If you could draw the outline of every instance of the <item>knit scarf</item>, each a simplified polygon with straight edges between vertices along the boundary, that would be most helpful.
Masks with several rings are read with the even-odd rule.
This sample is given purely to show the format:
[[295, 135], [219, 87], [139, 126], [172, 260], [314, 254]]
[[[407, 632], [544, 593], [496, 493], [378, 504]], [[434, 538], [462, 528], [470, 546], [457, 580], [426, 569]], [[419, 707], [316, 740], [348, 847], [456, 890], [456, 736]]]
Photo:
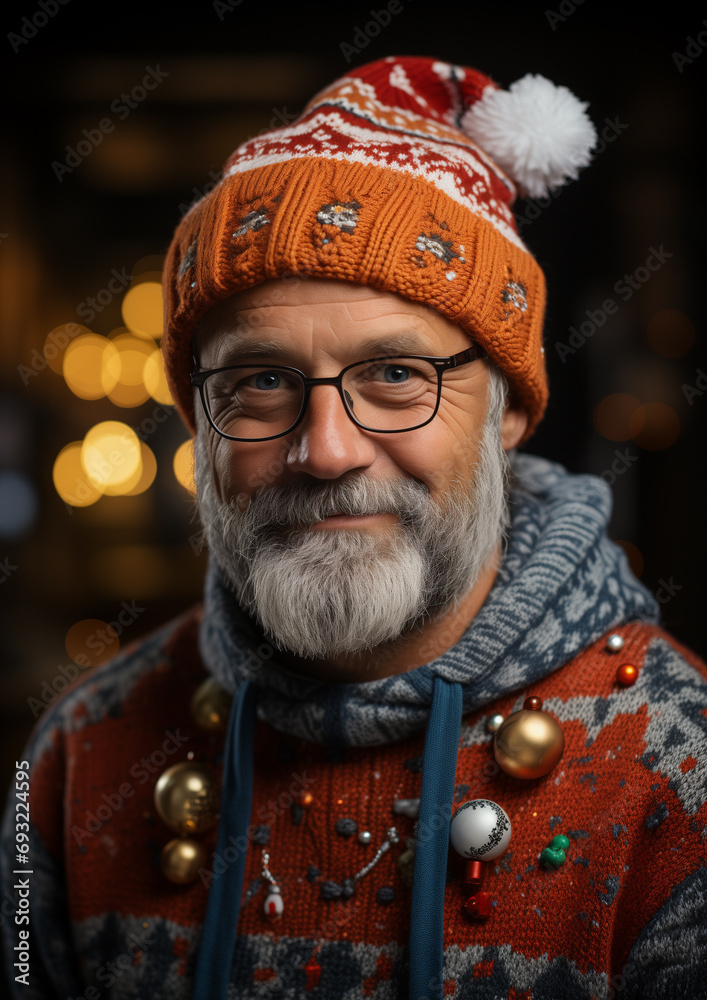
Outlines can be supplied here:
[[436, 677], [462, 685], [462, 712], [469, 713], [503, 694], [524, 688], [555, 670], [609, 630], [628, 620], [658, 621], [658, 605], [648, 590], [632, 575], [624, 551], [606, 537], [612, 498], [608, 485], [597, 476], [569, 474], [561, 465], [530, 455], [516, 454], [512, 462], [517, 483], [510, 496], [511, 528], [500, 570], [486, 601], [458, 642], [434, 661], [393, 677], [359, 683], [324, 682], [305, 679], [277, 665], [277, 651], [259, 631], [256, 621], [241, 609], [213, 558], [207, 573], [199, 646], [204, 663], [225, 689], [233, 692], [249, 679], [258, 690], [258, 712], [275, 728], [290, 735], [326, 745], [364, 746], [388, 743], [424, 730], [428, 722]]

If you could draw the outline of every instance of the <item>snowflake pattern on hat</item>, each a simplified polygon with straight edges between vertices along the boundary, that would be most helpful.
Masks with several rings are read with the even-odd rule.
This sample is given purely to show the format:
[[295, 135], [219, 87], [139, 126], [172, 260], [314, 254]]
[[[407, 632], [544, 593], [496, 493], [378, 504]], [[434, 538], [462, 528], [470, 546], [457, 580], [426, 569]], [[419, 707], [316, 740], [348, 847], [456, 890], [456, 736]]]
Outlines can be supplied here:
[[337, 226], [341, 231], [349, 234], [353, 233], [358, 221], [358, 211], [363, 206], [355, 201], [345, 203], [335, 202], [328, 204], [322, 205], [317, 214], [317, 219], [321, 224], [333, 225]]

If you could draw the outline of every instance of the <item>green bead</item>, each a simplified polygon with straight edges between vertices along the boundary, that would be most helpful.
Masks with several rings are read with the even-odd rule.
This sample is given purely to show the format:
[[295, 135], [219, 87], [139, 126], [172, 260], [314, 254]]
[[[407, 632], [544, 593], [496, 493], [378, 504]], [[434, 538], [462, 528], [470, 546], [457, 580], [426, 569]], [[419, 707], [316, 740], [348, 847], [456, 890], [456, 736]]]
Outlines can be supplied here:
[[540, 861], [547, 866], [557, 869], [564, 864], [566, 857], [564, 851], [558, 848], [548, 847], [543, 850], [540, 857]]
[[550, 844], [550, 848], [559, 849], [563, 851], [568, 851], [570, 844], [569, 838], [564, 835], [555, 835]]

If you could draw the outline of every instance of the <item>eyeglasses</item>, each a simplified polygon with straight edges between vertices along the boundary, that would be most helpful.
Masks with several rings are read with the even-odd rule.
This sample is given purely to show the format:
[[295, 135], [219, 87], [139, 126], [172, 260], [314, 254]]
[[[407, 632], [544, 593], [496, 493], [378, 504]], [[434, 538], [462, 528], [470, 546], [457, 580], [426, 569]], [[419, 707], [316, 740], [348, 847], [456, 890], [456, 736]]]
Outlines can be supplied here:
[[236, 365], [200, 372], [196, 358], [190, 380], [192, 386], [198, 387], [204, 411], [213, 429], [227, 439], [237, 441], [262, 441], [275, 439], [291, 432], [303, 419], [312, 387], [316, 385], [336, 385], [347, 415], [360, 428], [377, 433], [396, 433], [419, 429], [431, 421], [439, 410], [443, 373], [488, 356], [475, 344], [450, 358], [411, 355], [371, 358], [347, 366], [334, 378], [310, 378], [294, 367], [271, 365]]

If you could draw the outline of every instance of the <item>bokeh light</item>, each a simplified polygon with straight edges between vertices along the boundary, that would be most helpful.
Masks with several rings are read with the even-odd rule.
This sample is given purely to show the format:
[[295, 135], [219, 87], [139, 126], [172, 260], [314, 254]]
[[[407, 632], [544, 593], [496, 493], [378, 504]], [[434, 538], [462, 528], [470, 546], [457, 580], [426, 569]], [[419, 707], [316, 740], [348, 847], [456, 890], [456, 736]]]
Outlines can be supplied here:
[[93, 485], [102, 492], [108, 495], [119, 495], [135, 487], [139, 481], [142, 471], [142, 463], [140, 442], [132, 428], [120, 421], [105, 421], [94, 426], [85, 436], [81, 451], [81, 461], [86, 474]]
[[647, 450], [657, 451], [666, 449], [675, 442], [680, 432], [680, 421], [675, 410], [667, 404], [660, 402], [652, 402], [641, 406], [631, 415], [630, 422], [631, 436], [637, 445]]
[[96, 619], [84, 619], [71, 626], [65, 637], [65, 648], [70, 658], [85, 668], [96, 666], [109, 660], [118, 653], [120, 646], [119, 638], [114, 629], [106, 622]]
[[672, 358], [681, 357], [692, 347], [695, 337], [695, 330], [694, 325], [687, 315], [677, 310], [671, 309], [664, 309], [655, 314], [648, 323], [647, 330], [647, 338], [652, 349], [662, 356]]
[[29, 477], [22, 473], [11, 469], [0, 473], [0, 536], [6, 539], [14, 539], [24, 534], [32, 526], [38, 511], [38, 501], [37, 492]]
[[153, 451], [145, 444], [140, 441], [141, 457], [141, 461], [140, 474], [136, 482], [133, 486], [122, 491], [123, 495], [132, 496], [138, 495], [146, 491], [152, 484], [155, 478], [157, 470], [157, 463]]
[[50, 368], [58, 375], [63, 375], [63, 360], [66, 350], [73, 341], [84, 335], [91, 335], [92, 331], [82, 325], [69, 322], [52, 329], [45, 340], [42, 352]]
[[146, 361], [158, 350], [153, 341], [144, 340], [128, 332], [117, 336], [111, 342], [117, 352], [106, 363], [106, 370], [115, 381], [113, 387], [107, 394], [109, 399], [118, 406], [126, 408], [137, 406], [146, 401], [151, 396], [144, 382]]
[[121, 307], [123, 320], [126, 326], [137, 336], [152, 339], [160, 337], [163, 331], [163, 303], [161, 286], [157, 281], [139, 281], [131, 287], [124, 296]]
[[151, 449], [139, 439], [131, 428], [121, 422], [109, 421], [97, 425], [90, 430], [83, 442], [72, 442], [62, 449], [54, 463], [53, 474], [54, 485], [61, 499], [73, 506], [84, 507], [94, 503], [103, 495], [118, 496], [136, 496], [146, 491], [153, 484], [157, 470], [157, 461]]
[[69, 389], [77, 396], [84, 399], [97, 399], [103, 397], [113, 390], [117, 381], [117, 364], [118, 352], [113, 344], [108, 338], [90, 333], [78, 337], [69, 344], [64, 354], [62, 372]]
[[173, 468], [176, 479], [188, 492], [194, 496], [196, 495], [196, 488], [194, 480], [194, 460], [193, 441], [190, 439], [181, 444], [175, 453], [173, 460]]
[[54, 486], [61, 499], [66, 503], [75, 507], [85, 507], [94, 503], [101, 497], [102, 493], [90, 480], [81, 462], [82, 441], [76, 441], [68, 444], [60, 451], [54, 463], [52, 474]]
[[643, 415], [634, 417], [641, 409], [641, 401], [631, 395], [623, 393], [614, 393], [601, 400], [594, 409], [593, 418], [595, 428], [601, 435], [610, 440], [617, 441], [627, 440], [634, 437], [641, 430], [640, 420], [645, 419]]
[[168, 386], [164, 366], [164, 359], [161, 351], [157, 348], [147, 359], [144, 368], [144, 384], [151, 397], [158, 402], [167, 405], [174, 405], [174, 400]]

